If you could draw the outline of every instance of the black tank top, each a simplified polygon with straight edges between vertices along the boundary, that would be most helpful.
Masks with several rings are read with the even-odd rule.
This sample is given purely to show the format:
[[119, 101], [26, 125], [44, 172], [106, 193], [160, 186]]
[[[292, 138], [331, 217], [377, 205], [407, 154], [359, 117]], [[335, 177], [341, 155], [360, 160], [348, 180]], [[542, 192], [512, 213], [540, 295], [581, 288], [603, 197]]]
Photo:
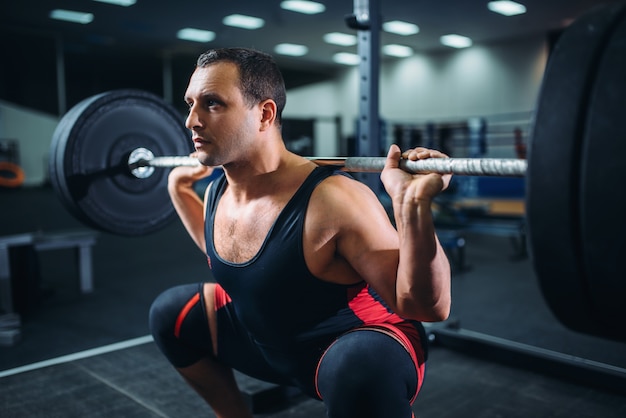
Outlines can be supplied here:
[[303, 250], [303, 234], [304, 222], [309, 201], [314, 188], [327, 177], [337, 174], [346, 174], [331, 167], [317, 167], [306, 179], [276, 219], [257, 254], [249, 261], [242, 263], [232, 263], [221, 258], [216, 252], [213, 240], [213, 228], [216, 209], [227, 183], [223, 175], [215, 180], [208, 194], [205, 232], [207, 253], [214, 278], [230, 296], [238, 317], [248, 330], [251, 337], [264, 349], [289, 355], [301, 348], [324, 347], [340, 334], [359, 325], [374, 323], [385, 323], [396, 324], [404, 320], [389, 310], [376, 293], [363, 282], [350, 286], [330, 283], [313, 276], [306, 266]]

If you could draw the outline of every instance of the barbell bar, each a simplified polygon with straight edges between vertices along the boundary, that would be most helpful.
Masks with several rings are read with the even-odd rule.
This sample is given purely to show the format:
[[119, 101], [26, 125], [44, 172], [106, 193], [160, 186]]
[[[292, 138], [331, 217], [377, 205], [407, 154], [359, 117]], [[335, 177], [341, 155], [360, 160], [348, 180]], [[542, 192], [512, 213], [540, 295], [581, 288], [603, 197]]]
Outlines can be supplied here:
[[[520, 159], [473, 158], [433, 158], [414, 161], [404, 159], [400, 160], [400, 168], [410, 173], [417, 174], [435, 173], [474, 176], [524, 177], [527, 169], [527, 161]], [[180, 166], [195, 166], [201, 164], [196, 158], [187, 156], [168, 156], [154, 157], [150, 151], [144, 148], [140, 148], [130, 153], [128, 164], [130, 172], [138, 178], [145, 178], [147, 173], [153, 173], [148, 170], [140, 170], [144, 168], [170, 168]], [[333, 166], [348, 172], [381, 172], [385, 166], [386, 157], [306, 157], [319, 166]]]
[[[483, 176], [524, 176], [526, 215], [524, 221], [528, 237], [528, 248], [543, 295], [555, 316], [571, 330], [626, 342], [626, 330], [622, 318], [626, 317], [626, 268], [621, 261], [626, 251], [626, 201], [623, 190], [626, 183], [626, 167], [622, 161], [626, 152], [626, 108], [623, 102], [626, 95], [626, 53], [626, 4], [620, 2], [597, 7], [565, 29], [550, 54], [532, 122], [528, 160], [486, 159], [434, 159], [401, 162], [402, 167], [408, 170]], [[177, 217], [167, 191], [167, 171], [157, 168], [199, 163], [188, 157], [193, 151], [191, 138], [179, 112], [154, 94], [136, 90], [116, 90], [89, 97], [76, 105], [62, 118], [53, 135], [49, 160], [49, 179], [58, 197], [68, 210], [87, 225], [106, 232], [127, 236], [140, 236], [158, 231]], [[376, 157], [312, 158], [317, 164], [336, 165], [346, 171], [381, 171], [386, 159]]]

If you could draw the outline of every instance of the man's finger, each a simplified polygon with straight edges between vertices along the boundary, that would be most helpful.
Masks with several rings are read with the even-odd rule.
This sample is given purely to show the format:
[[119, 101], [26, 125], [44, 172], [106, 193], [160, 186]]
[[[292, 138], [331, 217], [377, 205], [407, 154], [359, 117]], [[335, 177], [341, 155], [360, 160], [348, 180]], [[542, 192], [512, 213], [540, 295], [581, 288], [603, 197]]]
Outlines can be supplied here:
[[389, 149], [387, 156], [385, 167], [386, 168], [397, 168], [399, 167], [399, 163], [401, 156], [401, 151], [398, 145], [394, 144], [392, 144]]

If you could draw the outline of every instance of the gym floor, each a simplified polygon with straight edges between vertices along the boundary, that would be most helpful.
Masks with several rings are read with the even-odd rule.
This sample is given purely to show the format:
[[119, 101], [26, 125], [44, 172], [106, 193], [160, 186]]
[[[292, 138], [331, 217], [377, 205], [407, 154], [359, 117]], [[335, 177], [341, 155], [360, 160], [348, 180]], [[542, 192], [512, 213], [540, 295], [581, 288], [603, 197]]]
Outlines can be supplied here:
[[[182, 417], [200, 414], [214, 416], [162, 357], [148, 336], [147, 313], [152, 300], [164, 289], [176, 284], [211, 279], [203, 255], [193, 244], [179, 223], [175, 222], [163, 230], [146, 237], [130, 238], [99, 233], [93, 252], [95, 291], [90, 294], [81, 294], [78, 287], [78, 274], [72, 250], [55, 250], [38, 253], [33, 260], [39, 273], [41, 299], [37, 306], [22, 317], [21, 342], [0, 349], [0, 416], [5, 417]], [[615, 367], [621, 373], [626, 367], [626, 344], [581, 334], [568, 330], [556, 321], [543, 300], [530, 261], [513, 257], [515, 251], [508, 237], [466, 235], [466, 269], [453, 271], [453, 317], [465, 329]], [[512, 364], [497, 362], [456, 349], [434, 344], [431, 349], [426, 382], [414, 405], [415, 417], [626, 417], [626, 397], [623, 392], [578, 383]], [[49, 187], [9, 190], [0, 188], [0, 236], [40, 231], [51, 232], [86, 228], [65, 211]], [[293, 394], [285, 401], [267, 405], [254, 416], [262, 417], [324, 417], [322, 403]], [[244, 376], [238, 376], [243, 385], [256, 384]]]

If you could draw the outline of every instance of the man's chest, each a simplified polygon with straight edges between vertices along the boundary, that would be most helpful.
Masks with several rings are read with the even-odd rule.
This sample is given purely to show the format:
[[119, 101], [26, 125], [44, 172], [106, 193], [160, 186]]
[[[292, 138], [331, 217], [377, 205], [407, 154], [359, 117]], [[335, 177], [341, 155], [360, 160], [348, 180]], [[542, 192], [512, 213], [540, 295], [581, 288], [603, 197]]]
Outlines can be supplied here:
[[215, 248], [220, 257], [234, 263], [242, 263], [250, 260], [258, 253], [269, 232], [283, 209], [284, 204], [273, 202], [263, 202], [238, 207], [226, 204], [218, 206], [215, 216], [213, 228], [213, 238]]

